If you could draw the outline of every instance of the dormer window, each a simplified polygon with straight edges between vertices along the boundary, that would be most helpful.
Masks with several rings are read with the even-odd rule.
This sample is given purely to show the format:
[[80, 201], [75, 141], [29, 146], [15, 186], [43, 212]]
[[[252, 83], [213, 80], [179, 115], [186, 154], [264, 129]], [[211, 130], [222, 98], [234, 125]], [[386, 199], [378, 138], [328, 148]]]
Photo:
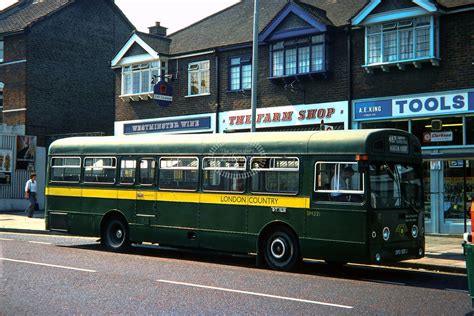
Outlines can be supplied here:
[[364, 67], [381, 66], [383, 70], [388, 70], [384, 67], [391, 64], [396, 64], [401, 68], [404, 64], [411, 63], [416, 64], [425, 61], [431, 61], [436, 65], [438, 60], [437, 38], [436, 19], [432, 16], [422, 16], [416, 18], [370, 25], [366, 26], [366, 63]]
[[276, 42], [271, 45], [271, 77], [275, 78], [293, 76], [304, 75], [326, 71], [326, 53], [326, 37], [324, 33], [320, 35], [305, 37]]

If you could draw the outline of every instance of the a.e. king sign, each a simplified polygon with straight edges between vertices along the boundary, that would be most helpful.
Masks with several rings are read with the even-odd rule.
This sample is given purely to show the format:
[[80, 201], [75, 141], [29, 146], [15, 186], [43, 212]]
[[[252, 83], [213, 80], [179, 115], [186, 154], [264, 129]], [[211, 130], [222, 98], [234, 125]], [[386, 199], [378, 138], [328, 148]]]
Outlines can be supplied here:
[[[330, 124], [342, 123], [345, 129], [347, 128], [348, 120], [347, 114], [348, 102], [342, 101], [338, 102], [277, 107], [263, 108], [257, 109], [256, 124], [256, 128], [265, 128], [309, 125], [320, 124], [323, 120], [325, 125]], [[252, 119], [250, 110], [238, 110], [236, 111], [222, 112], [220, 115], [221, 122], [220, 127], [221, 131], [229, 130], [250, 129]]]

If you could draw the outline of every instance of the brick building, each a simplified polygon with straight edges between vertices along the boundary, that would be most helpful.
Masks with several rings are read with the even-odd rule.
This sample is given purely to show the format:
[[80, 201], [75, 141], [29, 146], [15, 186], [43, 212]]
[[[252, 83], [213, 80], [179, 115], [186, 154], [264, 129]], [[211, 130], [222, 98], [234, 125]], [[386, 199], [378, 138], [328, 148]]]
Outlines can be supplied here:
[[[370, 0], [342, 1], [308, 0], [300, 1], [260, 0], [260, 13], [257, 130], [347, 129], [352, 128], [395, 127], [407, 130], [424, 140], [423, 152], [426, 159], [425, 180], [427, 209], [427, 231], [441, 233], [457, 233], [463, 230], [464, 210], [469, 207], [474, 194], [474, 142], [472, 131], [474, 127], [474, 51], [472, 35], [474, 31], [474, 4], [468, 0], [410, 1]], [[250, 126], [250, 102], [253, 0], [243, 1], [167, 37], [163, 27], [159, 34], [135, 33], [134, 43], [152, 47], [139, 49], [129, 41], [115, 57], [113, 64], [117, 80], [115, 134], [157, 133], [222, 132], [247, 131]], [[166, 107], [156, 105], [153, 99], [153, 84], [141, 90], [141, 80], [152, 78], [151, 65], [154, 61], [161, 64], [155, 75], [167, 74], [173, 89], [173, 101]], [[166, 47], [159, 47], [150, 42], [152, 37], [167, 43]]]
[[[46, 147], [53, 139], [73, 134], [112, 134], [114, 117], [114, 75], [110, 67], [110, 59], [122, 45], [134, 28], [112, 0], [22, 0], [0, 11], [0, 209], [24, 209], [24, 184], [33, 169], [37, 172], [41, 191], [44, 186]], [[44, 196], [40, 193], [39, 200], [43, 206]]]
[[24, 125], [26, 134], [38, 136], [38, 145], [45, 145], [48, 141], [47, 137], [63, 134], [96, 132], [107, 134], [113, 134], [114, 108], [114, 77], [109, 65], [110, 59], [122, 45], [134, 28], [112, 0], [89, 1], [85, 0], [22, 0], [0, 12], [0, 87], [3, 98], [1, 122], [10, 125]]

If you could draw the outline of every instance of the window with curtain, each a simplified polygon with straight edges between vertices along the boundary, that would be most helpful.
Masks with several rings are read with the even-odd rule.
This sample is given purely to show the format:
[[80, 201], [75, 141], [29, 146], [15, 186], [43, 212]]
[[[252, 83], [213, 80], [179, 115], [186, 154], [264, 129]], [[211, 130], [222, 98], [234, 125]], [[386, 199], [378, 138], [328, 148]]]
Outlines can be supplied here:
[[435, 18], [428, 15], [416, 18], [392, 22], [371, 25], [366, 28], [366, 63], [369, 65], [383, 63], [391, 63], [410, 60], [436, 57], [435, 42]]
[[153, 62], [146, 64], [140, 64], [127, 66], [122, 68], [122, 95], [133, 95], [145, 93], [152, 93], [154, 88], [154, 84], [153, 79], [160, 77], [160, 62]]
[[188, 96], [206, 95], [210, 93], [210, 61], [203, 61], [201, 62], [190, 63], [188, 66]]
[[325, 52], [326, 42], [326, 38], [324, 34], [321, 35], [298, 38], [274, 43], [271, 47], [271, 77], [279, 77], [305, 74], [326, 71], [325, 62], [326, 55]]

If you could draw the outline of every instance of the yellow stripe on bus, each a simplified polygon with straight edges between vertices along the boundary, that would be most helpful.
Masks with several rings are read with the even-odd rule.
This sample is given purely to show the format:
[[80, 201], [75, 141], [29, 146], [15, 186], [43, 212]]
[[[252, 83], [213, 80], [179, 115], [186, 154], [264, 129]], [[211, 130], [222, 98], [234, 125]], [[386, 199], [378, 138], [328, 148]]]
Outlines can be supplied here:
[[51, 196], [59, 196], [96, 198], [138, 200], [150, 201], [173, 202], [199, 203], [208, 204], [242, 205], [274, 207], [309, 208], [310, 201], [308, 197], [275, 196], [271, 195], [248, 195], [213, 193], [183, 192], [151, 191], [134, 190], [94, 189], [85, 188], [81, 189], [73, 188], [46, 188], [46, 195]]

